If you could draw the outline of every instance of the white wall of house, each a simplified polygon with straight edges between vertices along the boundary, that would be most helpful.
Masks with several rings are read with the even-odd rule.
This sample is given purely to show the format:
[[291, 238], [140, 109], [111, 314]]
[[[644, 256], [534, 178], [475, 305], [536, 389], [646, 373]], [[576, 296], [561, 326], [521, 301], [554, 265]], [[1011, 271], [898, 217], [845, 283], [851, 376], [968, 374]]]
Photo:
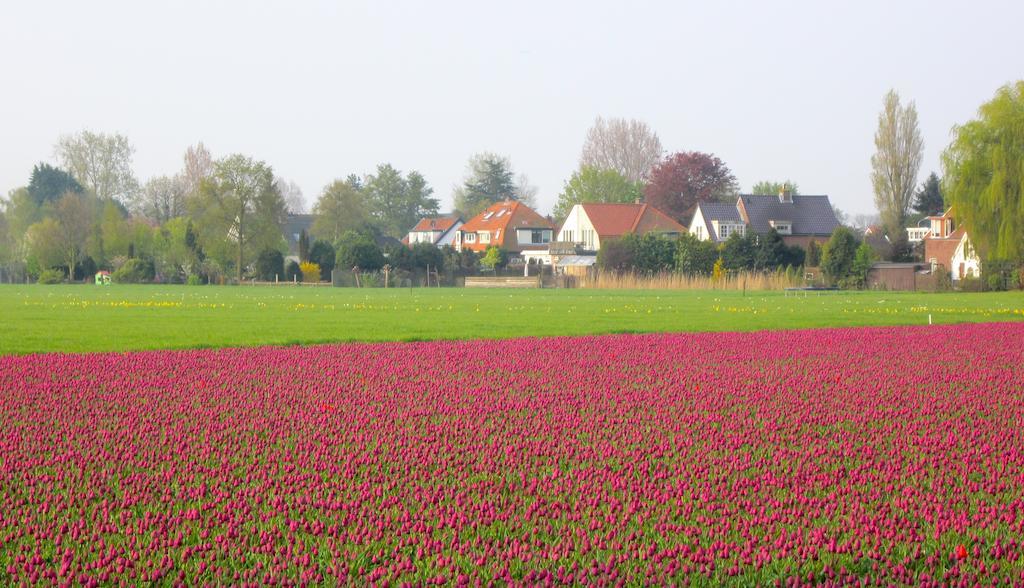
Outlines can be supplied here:
[[577, 203], [570, 211], [558, 235], [557, 241], [566, 242], [572, 242], [582, 245], [585, 249], [596, 251], [600, 249], [600, 240], [594, 227], [582, 206]]
[[950, 272], [953, 280], [958, 280], [962, 277], [980, 277], [981, 273], [981, 262], [969, 240], [968, 236], [965, 232], [952, 256]]
[[439, 247], [442, 247], [446, 245], [455, 245], [455, 236], [457, 232], [459, 232], [464, 223], [462, 221], [458, 221], [434, 243]]
[[688, 230], [690, 234], [694, 235], [698, 240], [708, 240], [712, 239], [712, 235], [705, 221], [703, 214], [698, 210], [694, 215]]
[[426, 243], [434, 244], [440, 237], [442, 233], [441, 231], [417, 231], [409, 233], [409, 244]]

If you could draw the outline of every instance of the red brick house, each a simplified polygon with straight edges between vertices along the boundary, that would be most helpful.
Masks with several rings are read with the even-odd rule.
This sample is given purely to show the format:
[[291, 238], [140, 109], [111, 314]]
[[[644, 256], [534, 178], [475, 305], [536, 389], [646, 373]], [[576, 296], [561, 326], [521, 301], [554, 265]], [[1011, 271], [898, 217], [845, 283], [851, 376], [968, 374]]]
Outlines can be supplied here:
[[923, 239], [925, 246], [924, 261], [929, 263], [936, 267], [942, 267], [947, 271], [954, 282], [966, 277], [980, 277], [981, 262], [969, 239], [965, 229], [957, 226], [952, 208], [941, 215], [926, 217], [930, 222], [930, 229], [928, 233]]

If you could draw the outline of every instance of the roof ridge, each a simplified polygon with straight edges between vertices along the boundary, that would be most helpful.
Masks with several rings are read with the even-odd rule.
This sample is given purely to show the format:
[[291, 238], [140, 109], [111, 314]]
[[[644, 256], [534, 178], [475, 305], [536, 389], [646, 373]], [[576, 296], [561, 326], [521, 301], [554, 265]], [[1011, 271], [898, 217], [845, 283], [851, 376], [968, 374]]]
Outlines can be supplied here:
[[630, 229], [630, 233], [635, 233], [638, 226], [647, 209], [647, 203], [643, 203], [640, 208], [634, 219]]

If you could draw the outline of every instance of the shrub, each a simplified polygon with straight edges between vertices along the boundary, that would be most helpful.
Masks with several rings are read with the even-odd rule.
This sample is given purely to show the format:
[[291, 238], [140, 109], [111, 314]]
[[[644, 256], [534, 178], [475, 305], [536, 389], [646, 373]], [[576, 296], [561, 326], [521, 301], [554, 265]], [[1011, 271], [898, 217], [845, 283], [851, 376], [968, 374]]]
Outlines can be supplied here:
[[718, 258], [717, 246], [711, 240], [700, 240], [691, 234], [685, 233], [676, 241], [675, 258], [675, 266], [676, 270], [686, 275], [710, 275]]
[[[597, 267], [603, 270], [620, 271], [625, 271], [631, 269], [634, 265], [634, 252], [628, 241], [621, 239], [610, 239], [602, 243], [597, 255]], [[480, 264], [483, 265], [483, 259]]]
[[155, 275], [155, 271], [152, 261], [138, 258], [130, 258], [121, 267], [112, 274], [111, 278], [116, 283], [138, 283], [152, 281]]
[[316, 283], [320, 281], [321, 275], [320, 267], [318, 264], [311, 262], [303, 262], [299, 264], [300, 271], [302, 275], [302, 281], [305, 283]]
[[979, 292], [983, 291], [983, 282], [979, 277], [969, 276], [965, 276], [959, 280], [959, 290], [966, 292]]
[[857, 248], [854, 260], [851, 266], [851, 272], [850, 277], [857, 288], [863, 288], [866, 286], [867, 276], [875, 260], [874, 250], [866, 241]]
[[484, 256], [480, 260], [480, 265], [492, 270], [496, 268], [503, 267], [506, 262], [505, 252], [493, 245], [488, 247]]
[[807, 247], [805, 257], [805, 264], [809, 267], [819, 267], [821, 260], [821, 248], [815, 240], [811, 240]]
[[299, 264], [293, 260], [289, 260], [285, 267], [285, 281], [302, 281], [302, 275]]
[[822, 249], [821, 262], [822, 271], [831, 282], [835, 284], [850, 275], [858, 246], [857, 238], [846, 226], [839, 226], [834, 231], [829, 240]]
[[65, 274], [62, 270], [52, 269], [45, 269], [39, 272], [38, 283], [41, 284], [58, 284], [63, 282]]
[[311, 247], [308, 260], [316, 264], [320, 267], [320, 272], [323, 279], [329, 280], [335, 266], [336, 254], [334, 247], [329, 242], [322, 240], [316, 240]]
[[186, 284], [190, 286], [195, 286], [202, 285], [201, 278], [197, 275], [191, 274], [187, 277]]
[[264, 281], [273, 281], [279, 277], [283, 277], [284, 271], [284, 259], [282, 253], [275, 249], [265, 249], [259, 253], [256, 263], [256, 270], [257, 278]]
[[335, 267], [345, 271], [350, 271], [354, 266], [364, 270], [379, 270], [386, 262], [382, 250], [373, 240], [370, 236], [352, 231], [348, 231], [340, 237], [335, 248]]

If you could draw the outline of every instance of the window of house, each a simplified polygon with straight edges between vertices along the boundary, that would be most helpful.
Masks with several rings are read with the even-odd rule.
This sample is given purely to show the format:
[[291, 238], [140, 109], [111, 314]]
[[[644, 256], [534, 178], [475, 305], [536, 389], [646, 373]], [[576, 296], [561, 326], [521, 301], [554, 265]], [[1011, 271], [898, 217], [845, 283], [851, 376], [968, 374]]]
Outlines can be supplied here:
[[531, 231], [531, 243], [536, 244], [541, 244], [546, 243], [550, 241], [550, 239], [547, 235], [547, 231], [540, 229], [536, 229]]
[[726, 224], [722, 224], [719, 228], [719, 239], [723, 240], [727, 239], [730, 234], [731, 225]]
[[703, 232], [705, 228], [701, 225], [699, 225], [695, 227], [695, 235], [698, 239], [703, 240], [704, 236]]
[[479, 232], [479, 238], [481, 243], [490, 243], [490, 232]]
[[474, 233], [466, 233], [465, 237], [465, 241], [468, 243], [475, 243], [476, 241], [476, 234]]
[[771, 224], [779, 234], [788, 235], [792, 233], [791, 223], [787, 222], [772, 221]]

